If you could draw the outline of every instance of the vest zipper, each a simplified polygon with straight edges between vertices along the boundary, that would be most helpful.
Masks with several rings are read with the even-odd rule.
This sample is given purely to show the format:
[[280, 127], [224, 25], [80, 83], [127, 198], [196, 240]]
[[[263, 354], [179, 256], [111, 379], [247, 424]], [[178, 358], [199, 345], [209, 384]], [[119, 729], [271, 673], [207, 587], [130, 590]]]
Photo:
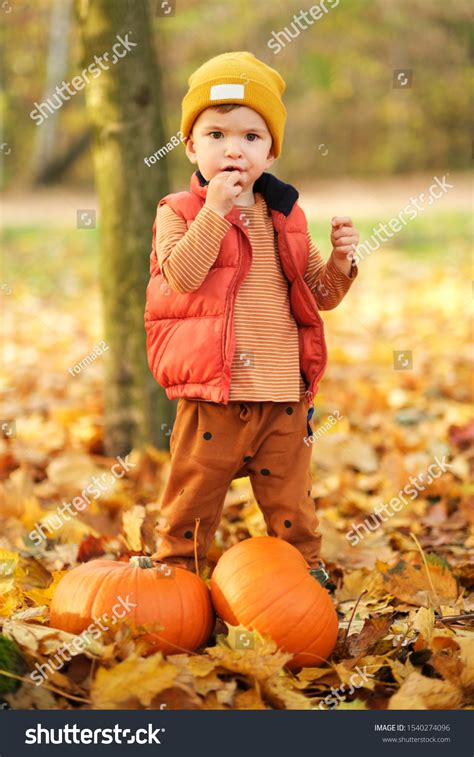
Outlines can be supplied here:
[[[241, 267], [240, 265], [242, 256], [241, 249], [241, 242], [238, 234], [238, 251], [239, 255], [236, 275], [229, 290], [228, 299], [229, 304], [227, 310], [223, 332], [222, 356], [224, 368], [226, 365], [226, 347], [230, 340], [230, 331], [228, 336], [229, 323], [231, 315], [231, 307], [233, 316], [233, 309], [232, 298], [238, 282]], [[229, 371], [230, 373], [232, 360], [229, 359]], [[228, 404], [228, 397], [230, 393], [230, 385], [226, 400]], [[236, 228], [240, 230], [240, 226]]]
[[[322, 339], [322, 344], [324, 356], [324, 366], [313, 379], [309, 386], [316, 385], [322, 375], [324, 369], [327, 364], [327, 348], [325, 344], [324, 323], [320, 315], [317, 303], [314, 303], [315, 310], [317, 318], [320, 323], [323, 340]], [[275, 229], [278, 247], [279, 249], [280, 245], [285, 247], [287, 254], [288, 252], [288, 247], [286, 243], [285, 236]], [[313, 403], [314, 399], [314, 393], [309, 387], [305, 392], [305, 397], [308, 403]], [[299, 275], [295, 265], [294, 270], [295, 275]], [[289, 255], [286, 256], [290, 259]]]

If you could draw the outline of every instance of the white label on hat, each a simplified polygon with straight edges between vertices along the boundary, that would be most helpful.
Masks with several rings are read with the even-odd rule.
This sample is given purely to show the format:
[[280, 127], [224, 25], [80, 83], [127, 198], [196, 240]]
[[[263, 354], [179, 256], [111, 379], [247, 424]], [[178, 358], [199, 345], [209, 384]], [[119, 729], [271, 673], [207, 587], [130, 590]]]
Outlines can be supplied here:
[[244, 99], [244, 84], [230, 84], [225, 84], [215, 85], [211, 87], [210, 94], [210, 100], [227, 99], [233, 98]]

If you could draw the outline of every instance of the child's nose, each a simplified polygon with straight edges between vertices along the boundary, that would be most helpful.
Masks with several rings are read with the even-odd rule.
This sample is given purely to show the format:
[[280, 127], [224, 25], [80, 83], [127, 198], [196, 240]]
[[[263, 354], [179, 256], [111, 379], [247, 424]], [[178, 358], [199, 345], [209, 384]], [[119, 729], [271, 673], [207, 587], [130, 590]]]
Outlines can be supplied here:
[[230, 141], [226, 143], [225, 151], [225, 155], [230, 158], [235, 158], [240, 157], [242, 153], [240, 143], [236, 141]]

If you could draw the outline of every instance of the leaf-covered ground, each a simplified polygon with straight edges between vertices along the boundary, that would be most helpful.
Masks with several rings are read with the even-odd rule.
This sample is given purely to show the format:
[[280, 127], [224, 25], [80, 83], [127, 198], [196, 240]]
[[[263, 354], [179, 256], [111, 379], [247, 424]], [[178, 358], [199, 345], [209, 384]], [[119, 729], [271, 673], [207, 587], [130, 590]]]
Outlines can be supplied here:
[[[168, 455], [153, 448], [131, 454], [135, 467], [38, 548], [27, 538], [30, 531], [117, 461], [103, 456], [102, 369], [100, 357], [77, 376], [68, 371], [101, 340], [98, 300], [94, 287], [84, 300], [47, 298], [18, 286], [10, 296], [5, 326], [15, 324], [15, 336], [5, 349], [5, 364], [11, 380], [2, 379], [4, 437], [1, 441], [0, 624], [3, 637], [15, 641], [22, 659], [16, 667], [0, 649], [0, 708], [327, 709], [472, 709], [474, 697], [473, 502], [472, 474], [474, 427], [471, 400], [472, 360], [467, 313], [472, 305], [471, 276], [462, 248], [443, 255], [409, 255], [392, 247], [362, 263], [359, 279], [340, 308], [325, 314], [330, 363], [315, 403], [312, 492], [323, 532], [322, 556], [330, 573], [329, 587], [341, 621], [338, 645], [327, 664], [291, 673], [284, 667], [289, 657], [269, 639], [255, 635], [252, 649], [235, 648], [235, 632], [219, 621], [207, 647], [194, 653], [150, 654], [138, 629], [119, 623], [36, 687], [29, 674], [72, 642], [71, 636], [48, 625], [48, 611], [55, 587], [64, 573], [83, 561], [104, 555], [114, 557], [156, 551], [154, 528], [169, 464]], [[211, 570], [224, 550], [246, 537], [266, 534], [264, 524], [247, 479], [240, 479], [228, 491], [223, 518], [209, 556]], [[418, 493], [397, 509], [374, 518], [374, 508], [407, 490], [410, 476], [419, 482]], [[450, 465], [429, 483], [428, 468], [437, 459]], [[358, 525], [363, 536], [357, 544], [346, 536]]]

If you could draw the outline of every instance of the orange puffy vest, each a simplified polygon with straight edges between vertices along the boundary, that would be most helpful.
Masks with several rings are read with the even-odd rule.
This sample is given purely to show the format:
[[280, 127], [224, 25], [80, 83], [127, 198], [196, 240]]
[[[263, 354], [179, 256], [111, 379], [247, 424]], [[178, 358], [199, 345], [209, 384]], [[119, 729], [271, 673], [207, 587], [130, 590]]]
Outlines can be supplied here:
[[[190, 398], [225, 404], [229, 401], [231, 370], [236, 343], [233, 327], [234, 304], [239, 287], [251, 267], [252, 248], [241, 212], [234, 206], [224, 218], [233, 224], [222, 240], [219, 253], [201, 286], [193, 291], [182, 294], [170, 289], [161, 272], [156, 253], [156, 220], [153, 226], [152, 251], [150, 257], [150, 280], [146, 290], [145, 324], [148, 364], [155, 379], [164, 388], [169, 399]], [[312, 403], [327, 364], [327, 351], [323, 324], [314, 296], [303, 278], [308, 262], [307, 221], [304, 213], [297, 203], [298, 193], [294, 187], [279, 180], [271, 174], [264, 172], [254, 184], [253, 191], [263, 195], [271, 213], [276, 234], [282, 269], [289, 283], [290, 309], [298, 327], [301, 374], [307, 387], [305, 396], [308, 403]], [[191, 177], [190, 192], [171, 193], [160, 200], [159, 205], [166, 203], [190, 225], [205, 202], [208, 183], [197, 170]]]

